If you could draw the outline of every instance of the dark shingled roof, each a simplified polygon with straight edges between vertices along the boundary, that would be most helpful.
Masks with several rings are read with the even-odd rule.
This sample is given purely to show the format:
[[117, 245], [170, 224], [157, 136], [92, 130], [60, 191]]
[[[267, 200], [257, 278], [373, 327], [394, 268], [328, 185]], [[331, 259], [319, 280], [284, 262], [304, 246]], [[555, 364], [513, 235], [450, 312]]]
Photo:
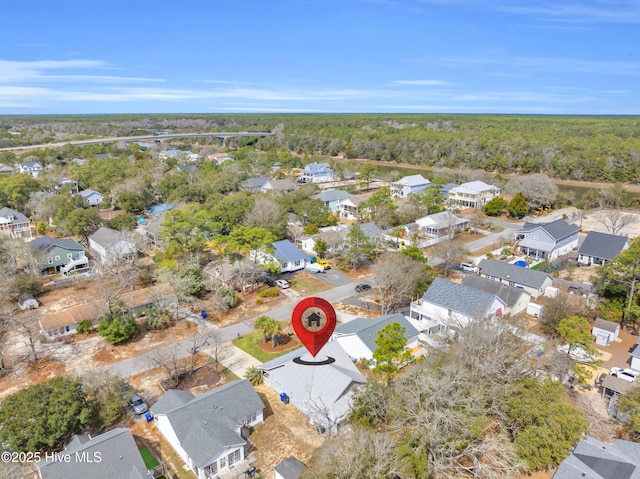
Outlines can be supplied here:
[[570, 456], [563, 461], [554, 475], [553, 479], [640, 479], [640, 444], [634, 442], [617, 439], [612, 446], [589, 436], [587, 438], [579, 442]]
[[378, 317], [374, 319], [366, 318], [358, 318], [348, 322], [336, 328], [334, 333], [343, 334], [356, 334], [366, 345], [373, 352], [378, 346], [374, 343], [378, 336], [378, 332], [383, 328], [391, 324], [396, 323], [405, 328], [405, 336], [408, 340], [419, 336], [419, 331], [407, 321], [403, 314], [397, 313]]
[[30, 244], [35, 248], [41, 251], [46, 251], [54, 246], [58, 246], [65, 249], [83, 251], [84, 249], [78, 242], [73, 239], [69, 238], [65, 239], [54, 238], [47, 236], [43, 236], [33, 240]]
[[523, 289], [514, 287], [476, 275], [470, 274], [464, 276], [462, 280], [462, 284], [494, 294], [504, 301], [509, 307], [516, 305], [522, 296], [522, 295], [527, 294]]
[[488, 313], [494, 301], [498, 299], [496, 295], [474, 288], [445, 280], [441, 278], [436, 278], [429, 288], [424, 294], [422, 300], [462, 314], [469, 317], [485, 317]]
[[274, 469], [277, 473], [285, 479], [297, 479], [306, 471], [307, 467], [301, 462], [297, 458], [290, 456], [279, 463]]
[[502, 279], [507, 279], [516, 283], [534, 288], [539, 289], [549, 277], [549, 275], [541, 271], [534, 270], [495, 260], [490, 260], [484, 259], [478, 265], [479, 269], [482, 274]]
[[534, 230], [540, 227], [546, 231], [551, 237], [557, 241], [578, 232], [580, 228], [576, 225], [568, 223], [563, 219], [561, 217], [560, 219], [546, 223], [525, 223], [522, 229], [517, 232], [517, 234]]
[[607, 260], [611, 261], [616, 256], [623, 250], [628, 241], [627, 237], [598, 232], [590, 231], [579, 249], [579, 254]]

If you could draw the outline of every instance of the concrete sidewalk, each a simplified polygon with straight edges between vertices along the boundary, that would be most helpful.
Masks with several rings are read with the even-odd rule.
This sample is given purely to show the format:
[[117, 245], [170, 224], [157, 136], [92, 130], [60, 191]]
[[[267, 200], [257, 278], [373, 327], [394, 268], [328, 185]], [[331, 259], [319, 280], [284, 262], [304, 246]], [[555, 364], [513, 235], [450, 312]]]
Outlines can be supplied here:
[[[254, 366], [258, 366], [262, 363], [255, 358], [229, 342], [224, 344], [225, 352], [225, 356], [221, 363], [235, 374], [241, 378], [243, 378], [247, 369]], [[203, 351], [211, 356], [212, 356], [212, 352], [208, 350]]]

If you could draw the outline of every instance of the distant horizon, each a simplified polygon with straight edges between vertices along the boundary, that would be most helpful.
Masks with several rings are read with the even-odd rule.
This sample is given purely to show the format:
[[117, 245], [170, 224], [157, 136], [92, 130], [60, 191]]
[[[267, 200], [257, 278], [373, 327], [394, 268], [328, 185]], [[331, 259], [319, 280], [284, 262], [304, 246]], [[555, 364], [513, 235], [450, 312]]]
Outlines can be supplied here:
[[361, 114], [372, 113], [551, 115], [640, 115], [640, 3], [636, 0], [573, 0], [570, 4], [548, 0], [525, 4], [520, 0], [290, 0], [223, 2], [192, 0], [183, 4], [113, 0], [107, 4], [73, 0], [40, 3], [35, 9], [30, 2], [11, 2], [4, 6], [6, 20], [0, 33], [0, 115], [138, 114], [225, 113]]

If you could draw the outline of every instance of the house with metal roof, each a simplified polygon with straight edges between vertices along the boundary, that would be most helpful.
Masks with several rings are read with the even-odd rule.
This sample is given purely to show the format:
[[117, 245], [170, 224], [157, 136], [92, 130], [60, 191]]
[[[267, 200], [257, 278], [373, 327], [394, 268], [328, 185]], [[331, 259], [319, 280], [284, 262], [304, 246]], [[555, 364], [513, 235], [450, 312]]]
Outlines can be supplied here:
[[390, 195], [393, 197], [406, 198], [411, 194], [416, 194], [426, 189], [430, 185], [430, 181], [419, 174], [415, 175], [406, 176], [397, 181], [390, 184]]
[[500, 195], [500, 188], [481, 181], [473, 181], [458, 185], [449, 189], [447, 193], [447, 202], [450, 207], [469, 208], [478, 208], [484, 206], [487, 202]]
[[147, 469], [141, 454], [129, 429], [123, 428], [117, 428], [92, 438], [88, 435], [76, 435], [67, 444], [64, 451], [49, 455], [43, 460], [36, 463], [40, 479], [82, 478], [101, 479], [115, 479], [119, 478], [136, 479], [148, 479], [154, 476], [154, 471]]
[[82, 198], [85, 204], [89, 206], [97, 206], [101, 204], [104, 198], [102, 194], [94, 190], [88, 189], [83, 190], [78, 193]]
[[71, 271], [83, 268], [88, 266], [88, 259], [85, 254], [84, 248], [75, 240], [71, 238], [64, 239], [58, 238], [53, 238], [45, 235], [35, 239], [30, 243], [31, 247], [37, 250], [37, 266], [42, 273], [51, 274], [67, 274]]
[[421, 298], [411, 303], [409, 321], [417, 330], [429, 333], [446, 332], [450, 330], [459, 330], [476, 320], [484, 319], [493, 315], [502, 316], [506, 308], [506, 303], [496, 295], [465, 285], [456, 283], [437, 277]]
[[616, 256], [629, 247], [629, 241], [628, 237], [592, 231], [589, 231], [578, 251], [578, 262], [588, 266], [593, 264], [598, 265], [602, 265], [613, 260]]
[[255, 193], [260, 191], [263, 186], [272, 179], [267, 176], [262, 177], [250, 178], [242, 182], [241, 189], [246, 191]]
[[561, 463], [552, 479], [640, 479], [640, 443], [618, 439], [611, 445], [598, 440], [588, 435], [585, 439], [581, 440], [568, 457]]
[[128, 237], [116, 230], [105, 227], [101, 227], [91, 234], [88, 238], [89, 249], [101, 263], [111, 265], [123, 261], [128, 261], [132, 260], [136, 253], [136, 245], [133, 239]]
[[554, 221], [545, 223], [525, 223], [523, 227], [515, 233], [515, 240], [517, 243], [517, 249], [524, 254], [535, 259], [543, 259], [550, 262], [577, 249], [579, 229], [577, 225], [571, 224], [562, 218]]
[[[463, 230], [469, 226], [469, 219], [458, 216], [449, 211], [444, 211], [416, 219], [415, 222], [419, 230], [420, 234], [433, 238], [453, 238], [455, 232]], [[411, 232], [408, 228], [406, 233], [410, 234]]]
[[353, 195], [345, 191], [336, 189], [337, 190], [326, 190], [319, 193], [313, 196], [312, 198], [321, 200], [329, 209], [333, 213], [337, 212], [340, 210], [342, 202], [347, 199], [352, 197]]
[[303, 463], [293, 456], [289, 456], [289, 457], [283, 460], [274, 467], [274, 479], [299, 479], [302, 475], [307, 469], [307, 468]]
[[423, 348], [418, 344], [419, 331], [407, 320], [403, 314], [397, 313], [378, 317], [374, 319], [366, 318], [358, 318], [341, 325], [336, 328], [331, 337], [331, 341], [336, 341], [349, 356], [353, 361], [361, 359], [365, 359], [369, 360], [373, 359], [373, 353], [378, 347], [375, 342], [378, 336], [380, 330], [394, 323], [398, 323], [405, 331], [405, 335], [407, 342], [406, 346], [416, 356], [424, 353]]
[[20, 173], [32, 175], [35, 178], [37, 178], [40, 172], [43, 171], [43, 165], [39, 162], [23, 162], [18, 165]]
[[518, 288], [484, 278], [474, 274], [467, 274], [462, 279], [462, 284], [468, 286], [496, 295], [506, 303], [505, 314], [513, 316], [525, 312], [531, 297], [523, 288]]
[[264, 404], [247, 379], [231, 382], [198, 396], [188, 392], [177, 390], [168, 390], [151, 408], [158, 429], [198, 479], [209, 479], [219, 474], [234, 470], [241, 475], [249, 466], [245, 460], [248, 454], [250, 428], [263, 422]]
[[7, 207], [0, 208], [0, 233], [12, 238], [31, 238], [32, 234], [30, 224], [30, 220], [23, 214]]
[[306, 165], [302, 171], [301, 175], [298, 179], [298, 183], [317, 183], [333, 181], [334, 172], [333, 171], [328, 163], [322, 163], [314, 162]]
[[522, 288], [535, 299], [544, 294], [547, 287], [552, 286], [552, 279], [546, 272], [531, 269], [500, 261], [483, 259], [478, 266], [480, 276], [494, 281], [518, 288]]
[[[309, 417], [313, 423], [333, 432], [337, 432], [345, 422], [351, 409], [351, 399], [354, 389], [367, 381], [357, 369], [347, 354], [336, 341], [329, 341], [318, 353], [314, 359], [305, 348], [298, 349], [259, 366], [263, 373], [264, 382], [280, 395], [281, 399], [293, 405]], [[314, 362], [318, 364], [308, 365]]]
[[304, 269], [309, 260], [309, 256], [298, 248], [290, 240], [281, 240], [271, 244], [271, 251], [261, 250], [252, 250], [249, 255], [251, 259], [257, 260], [261, 264], [271, 264], [269, 263], [279, 264], [282, 272], [290, 272]]

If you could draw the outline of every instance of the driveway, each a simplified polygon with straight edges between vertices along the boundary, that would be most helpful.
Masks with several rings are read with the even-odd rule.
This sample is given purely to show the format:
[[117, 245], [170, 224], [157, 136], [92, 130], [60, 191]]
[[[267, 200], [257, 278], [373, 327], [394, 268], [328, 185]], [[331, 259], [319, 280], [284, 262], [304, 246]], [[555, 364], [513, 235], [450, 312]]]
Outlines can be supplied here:
[[351, 279], [335, 269], [331, 269], [327, 270], [323, 273], [319, 273], [314, 276], [334, 286], [343, 286], [352, 283]]

